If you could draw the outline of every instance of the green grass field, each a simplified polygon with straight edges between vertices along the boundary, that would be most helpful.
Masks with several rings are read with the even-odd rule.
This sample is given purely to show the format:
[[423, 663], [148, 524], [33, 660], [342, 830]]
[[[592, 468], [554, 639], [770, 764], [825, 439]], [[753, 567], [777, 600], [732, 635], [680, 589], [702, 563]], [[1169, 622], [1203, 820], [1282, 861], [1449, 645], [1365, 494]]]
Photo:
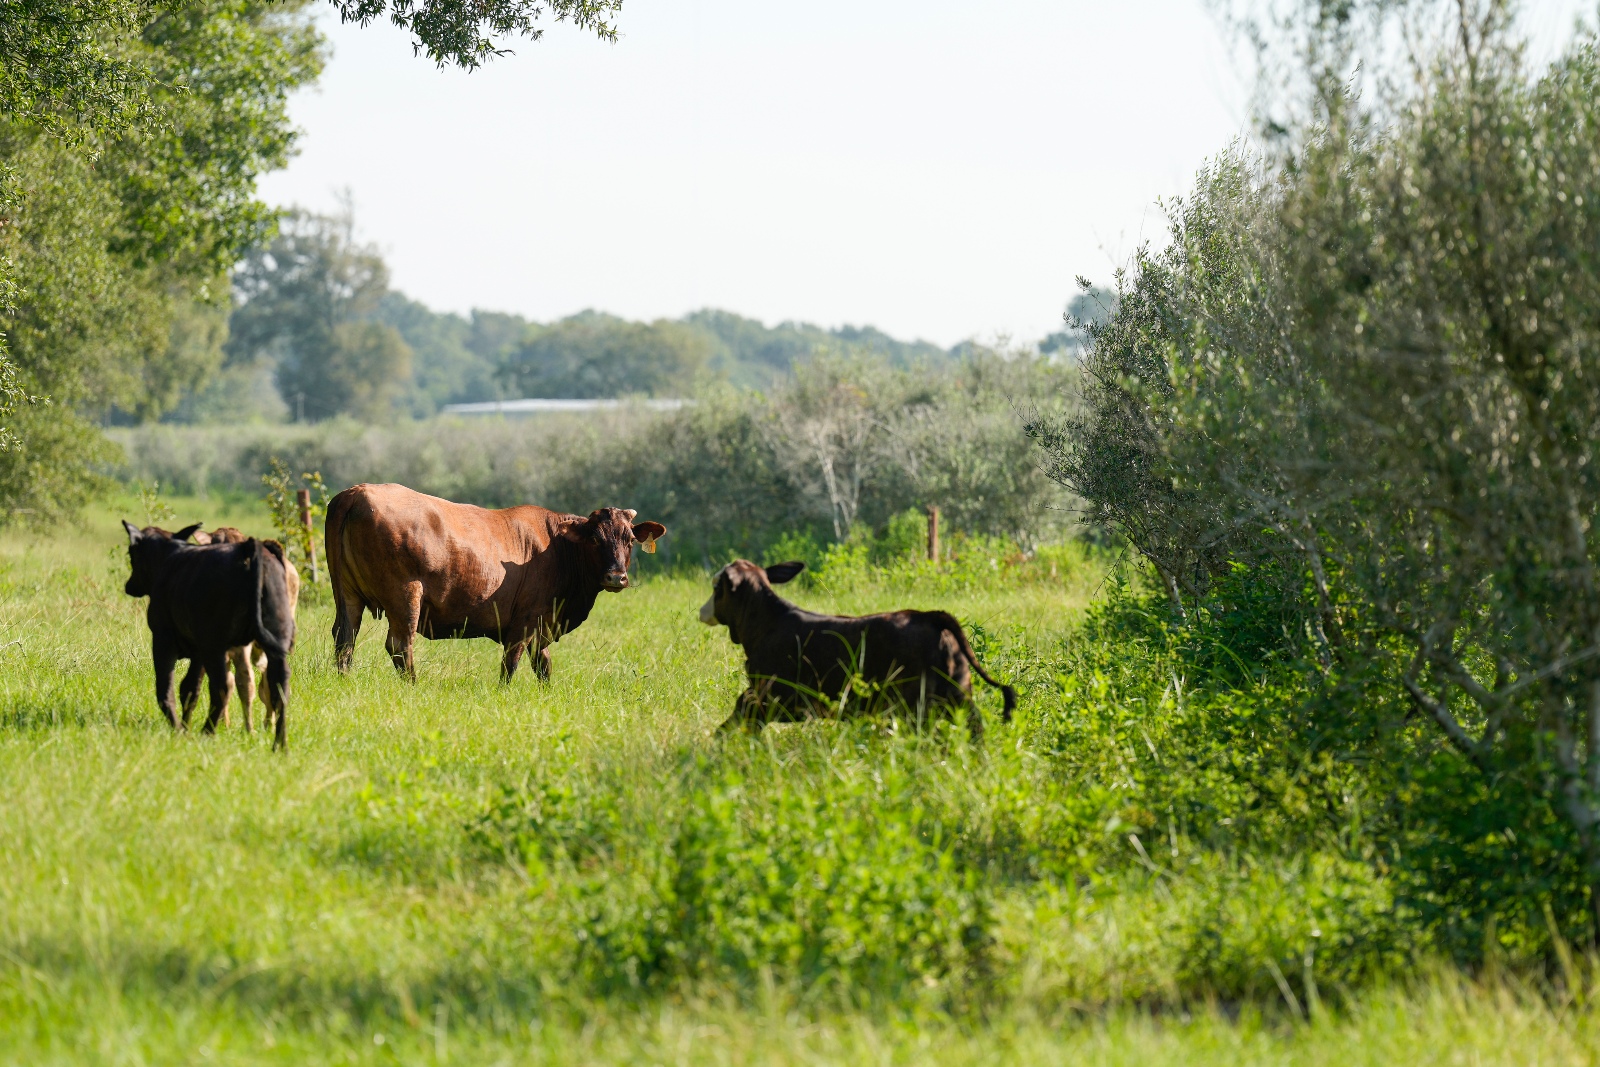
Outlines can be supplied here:
[[[1308, 957], [1302, 974], [1249, 953], [1301, 920], [1293, 865], [1265, 880], [1228, 881], [1173, 840], [1128, 846], [1105, 781], [1072, 754], [1043, 751], [1028, 721], [1071, 690], [1052, 663], [1101, 577], [1093, 566], [941, 589], [883, 582], [795, 592], [810, 607], [855, 611], [938, 604], [977, 624], [990, 666], [1024, 683], [1020, 723], [992, 728], [982, 751], [947, 730], [918, 735], [880, 723], [780, 726], [755, 739], [713, 737], [743, 683], [739, 658], [724, 633], [696, 622], [707, 580], [663, 576], [599, 603], [590, 621], [555, 647], [553, 681], [498, 685], [496, 649], [486, 641], [421, 643], [416, 686], [397, 678], [382, 651], [382, 625], [366, 621], [351, 677], [332, 671], [327, 599], [310, 592], [302, 602], [287, 756], [234, 723], [215, 737], [173, 736], [154, 705], [144, 603], [127, 597], [118, 515], [143, 518], [127, 499], [72, 528], [0, 538], [0, 1062], [11, 1063], [1205, 1063], [1597, 1063], [1600, 1041], [1585, 1000], [1505, 977], [1470, 981], [1417, 960], [1411, 976], [1342, 989]], [[268, 534], [262, 512], [180, 500], [179, 515]], [[1194, 969], [1201, 944], [1242, 953], [1240, 993]], [[1266, 903], [1241, 913], [1221, 887], [1249, 884]]]

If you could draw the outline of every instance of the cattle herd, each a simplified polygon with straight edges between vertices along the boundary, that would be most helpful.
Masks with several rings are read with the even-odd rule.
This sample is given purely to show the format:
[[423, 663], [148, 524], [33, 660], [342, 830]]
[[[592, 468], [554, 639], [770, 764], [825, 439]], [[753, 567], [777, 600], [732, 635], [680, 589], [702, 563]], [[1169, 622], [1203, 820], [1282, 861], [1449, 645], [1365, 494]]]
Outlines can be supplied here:
[[[525, 653], [541, 679], [550, 677], [550, 646], [587, 619], [600, 593], [626, 589], [634, 546], [651, 553], [666, 530], [659, 522], [636, 522], [636, 511], [607, 507], [583, 517], [530, 505], [496, 510], [445, 501], [396, 485], [359, 484], [336, 495], [327, 509], [325, 550], [334, 605], [334, 657], [339, 671], [348, 673], [364, 612], [388, 621], [386, 648], [396, 669], [415, 681], [415, 638], [490, 637], [501, 644], [501, 679], [509, 683]], [[882, 707], [917, 718], [971, 706], [972, 671], [1002, 691], [1007, 722], [1016, 706], [1015, 690], [992, 679], [979, 663], [958, 620], [943, 611], [903, 611], [858, 617], [815, 614], [793, 605], [773, 590], [805, 569], [798, 561], [764, 567], [739, 559], [718, 571], [700, 621], [727, 627], [731, 640], [744, 649], [749, 683], [722, 729], [759, 729], [768, 722], [853, 714]], [[274, 729], [274, 748], [284, 748], [299, 575], [277, 541], [257, 540], [226, 526], [206, 534], [198, 523], [175, 532], [125, 523], [131, 572], [124, 591], [147, 598], [158, 704], [174, 729], [186, 729], [203, 680], [209, 679], [210, 705], [204, 732], [226, 722], [232, 695], [239, 694], [248, 732], [257, 671], [265, 671], [266, 723]], [[966, 717], [974, 740], [981, 739], [982, 717], [974, 710]], [[189, 659], [187, 672], [173, 695], [176, 660]]]

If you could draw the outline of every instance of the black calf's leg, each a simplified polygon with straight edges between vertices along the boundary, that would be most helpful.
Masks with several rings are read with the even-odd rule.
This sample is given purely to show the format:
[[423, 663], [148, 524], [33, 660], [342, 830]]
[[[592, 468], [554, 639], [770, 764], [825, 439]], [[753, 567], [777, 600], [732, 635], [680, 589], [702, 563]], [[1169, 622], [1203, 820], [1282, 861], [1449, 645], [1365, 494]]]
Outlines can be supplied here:
[[766, 723], [762, 696], [753, 685], [744, 691], [737, 700], [733, 713], [718, 727], [718, 733], [727, 733], [740, 728], [749, 733], [758, 733]]
[[217, 725], [225, 713], [232, 695], [226, 655], [226, 651], [206, 656], [202, 662], [209, 681], [210, 708], [206, 721], [202, 729], [203, 733], [209, 735], [214, 733]]
[[199, 658], [191, 658], [185, 674], [178, 688], [183, 727], [187, 729], [190, 724], [192, 712], [198, 701], [200, 684], [206, 677], [204, 666]]
[[287, 661], [284, 657], [269, 653], [266, 676], [268, 700], [269, 704], [275, 711], [274, 750], [286, 750], [286, 718], [289, 689], [290, 670]]
[[984, 721], [982, 712], [975, 701], [969, 699], [959, 706], [965, 708], [972, 744], [977, 745], [982, 744], [984, 733]]
[[502, 683], [510, 684], [516, 672], [526, 646], [526, 641], [517, 641], [506, 645], [502, 662], [500, 676]]
[[176, 655], [158, 641], [153, 644], [153, 660], [155, 676], [155, 688], [158, 705], [164, 713], [172, 728], [176, 731], [184, 728], [179, 721], [177, 713], [177, 702], [174, 691], [173, 678], [176, 660]]
[[537, 677], [543, 681], [549, 681], [551, 676], [552, 664], [551, 652], [548, 644], [540, 644], [533, 658], [533, 668]]

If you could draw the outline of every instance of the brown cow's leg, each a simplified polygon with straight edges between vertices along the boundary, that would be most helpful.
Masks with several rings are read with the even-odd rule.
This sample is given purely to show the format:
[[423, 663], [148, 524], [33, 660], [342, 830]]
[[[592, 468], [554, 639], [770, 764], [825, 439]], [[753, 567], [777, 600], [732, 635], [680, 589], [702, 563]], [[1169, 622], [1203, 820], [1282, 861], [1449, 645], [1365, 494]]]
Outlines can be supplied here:
[[208, 676], [210, 703], [209, 714], [201, 732], [209, 735], [214, 733], [218, 723], [226, 713], [231, 696], [232, 679], [228, 671], [227, 657], [225, 651], [206, 658], [204, 665]]
[[421, 613], [422, 587], [420, 582], [412, 582], [405, 588], [405, 603], [400, 609], [389, 612], [389, 633], [385, 644], [396, 669], [407, 676], [409, 680], [415, 682], [414, 653], [415, 639]]
[[186, 730], [190, 724], [192, 712], [198, 700], [200, 683], [205, 679], [204, 665], [199, 658], [191, 658], [185, 674], [178, 687], [178, 694], [183, 726]]
[[249, 644], [229, 650], [228, 655], [235, 684], [234, 688], [242, 705], [243, 723], [247, 733], [253, 733], [252, 706], [256, 696], [256, 681], [252, 663], [253, 645]]
[[183, 729], [177, 715], [177, 702], [174, 691], [173, 679], [176, 657], [170, 649], [163, 647], [159, 642], [153, 645], [153, 661], [155, 676], [155, 686], [158, 705], [166, 716], [172, 728], [176, 731]]
[[335, 646], [336, 668], [340, 673], [346, 673], [351, 669], [356, 642], [363, 619], [364, 603], [352, 592], [344, 591], [340, 594], [340, 602], [337, 607], [333, 633]]

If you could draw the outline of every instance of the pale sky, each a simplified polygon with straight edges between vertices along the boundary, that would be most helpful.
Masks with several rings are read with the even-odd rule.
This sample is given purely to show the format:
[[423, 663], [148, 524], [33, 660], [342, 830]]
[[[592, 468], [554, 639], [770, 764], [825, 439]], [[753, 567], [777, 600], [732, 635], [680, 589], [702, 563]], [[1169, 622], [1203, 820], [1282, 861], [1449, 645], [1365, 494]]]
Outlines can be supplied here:
[[[621, 40], [610, 45], [561, 25], [474, 74], [437, 70], [388, 25], [358, 29], [324, 17], [334, 54], [318, 88], [295, 97], [291, 115], [304, 132], [298, 159], [260, 184], [267, 202], [332, 210], [342, 189], [353, 194], [359, 234], [383, 250], [397, 288], [439, 310], [501, 309], [548, 321], [589, 307], [643, 320], [714, 306], [759, 319], [877, 326], [897, 336], [948, 345], [967, 338], [1032, 340], [1056, 329], [1078, 273], [1103, 283], [1142, 241], [1161, 242], [1166, 221], [1155, 201], [1185, 192], [1197, 167], [1246, 129], [1247, 75], [1231, 59], [1220, 28], [1198, 0], [628, 0], [620, 15]], [[1551, 0], [1535, 6], [1535, 23], [1546, 35], [1567, 27], [1578, 4]]]

